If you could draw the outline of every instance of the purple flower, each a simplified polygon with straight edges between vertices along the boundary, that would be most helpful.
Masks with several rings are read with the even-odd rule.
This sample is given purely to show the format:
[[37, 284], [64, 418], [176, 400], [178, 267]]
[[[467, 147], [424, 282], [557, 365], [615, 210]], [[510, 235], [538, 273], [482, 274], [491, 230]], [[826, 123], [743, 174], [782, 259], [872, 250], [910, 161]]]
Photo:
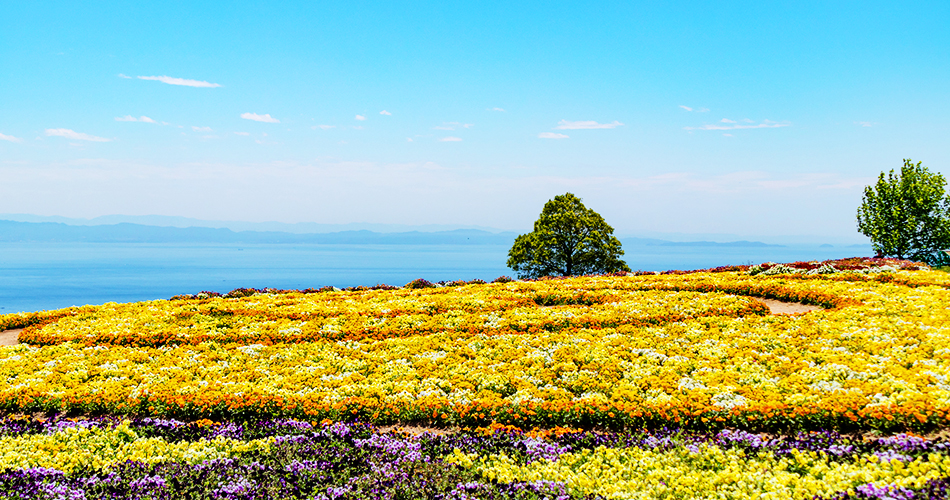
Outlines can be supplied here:
[[521, 440], [520, 444], [524, 446], [526, 450], [526, 461], [529, 463], [544, 459], [555, 461], [561, 455], [571, 451], [571, 445], [565, 445], [562, 446], [557, 443], [535, 438], [528, 437]]

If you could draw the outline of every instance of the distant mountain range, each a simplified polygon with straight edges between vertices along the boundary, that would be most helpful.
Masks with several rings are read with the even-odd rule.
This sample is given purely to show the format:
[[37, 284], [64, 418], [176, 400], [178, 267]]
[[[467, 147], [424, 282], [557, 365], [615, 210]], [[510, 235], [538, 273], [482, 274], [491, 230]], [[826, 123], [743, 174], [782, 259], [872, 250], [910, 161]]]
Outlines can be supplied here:
[[0, 221], [0, 241], [7, 242], [29, 241], [36, 242], [152, 243], [228, 243], [261, 244], [365, 244], [394, 245], [401, 244], [510, 245], [517, 235], [513, 233], [493, 233], [481, 230], [463, 229], [449, 231], [423, 232], [380, 233], [366, 230], [300, 234], [271, 231], [234, 231], [224, 228], [188, 227], [184, 228], [154, 226], [126, 223], [107, 225], [78, 226], [47, 222], [36, 223], [8, 221]]
[[[339, 244], [364, 245], [511, 245], [517, 236], [516, 232], [492, 232], [476, 229], [460, 229], [441, 231], [376, 232], [367, 230], [353, 230], [324, 233], [297, 233], [277, 231], [236, 231], [226, 228], [161, 226], [127, 223], [91, 225], [74, 225], [50, 222], [25, 222], [0, 220], [0, 242], [65, 242], [114, 243], [210, 243], [233, 244]], [[658, 247], [778, 247], [785, 246], [753, 241], [714, 242], [710, 241], [672, 241], [650, 238], [620, 237], [623, 246]], [[856, 247], [865, 245], [850, 245]]]
[[[262, 222], [207, 220], [178, 216], [156, 215], [105, 215], [89, 219], [29, 214], [0, 214], [0, 220], [35, 223], [52, 222], [75, 226], [113, 226], [124, 223], [155, 227], [228, 229], [237, 233], [248, 232], [306, 234], [352, 233], [362, 231], [385, 234], [400, 233], [450, 233], [456, 230], [474, 230], [494, 234], [512, 234], [529, 231], [530, 227], [506, 230], [478, 225], [444, 224], [410, 225], [403, 224], [359, 223], [332, 224], [308, 222], [290, 223], [270, 221]], [[619, 231], [615, 235], [626, 245], [648, 246], [731, 247], [759, 247], [767, 245], [759, 240], [765, 240], [774, 245], [807, 246], [831, 243], [838, 247], [867, 248], [869, 243], [854, 244], [864, 239], [858, 235], [841, 235], [834, 237], [811, 235], [776, 235], [709, 233], [688, 233], [645, 231], [630, 233]], [[369, 235], [356, 236], [358, 241], [366, 241]], [[458, 235], [447, 234], [449, 240], [456, 241]], [[419, 238], [409, 236], [414, 241]], [[443, 236], [435, 240], [445, 240]]]
[[417, 232], [440, 232], [461, 229], [473, 229], [493, 233], [504, 232], [500, 229], [470, 225], [413, 225], [366, 223], [328, 224], [306, 222], [296, 223], [229, 221], [206, 220], [177, 216], [153, 215], [108, 215], [87, 219], [56, 216], [41, 216], [29, 214], [0, 214], [0, 220], [23, 222], [50, 222], [61, 223], [73, 226], [88, 226], [111, 225], [126, 223], [148, 226], [187, 228], [197, 227], [210, 228], [225, 228], [237, 232], [247, 231], [292, 233], [297, 234], [330, 233], [365, 230], [380, 233]]

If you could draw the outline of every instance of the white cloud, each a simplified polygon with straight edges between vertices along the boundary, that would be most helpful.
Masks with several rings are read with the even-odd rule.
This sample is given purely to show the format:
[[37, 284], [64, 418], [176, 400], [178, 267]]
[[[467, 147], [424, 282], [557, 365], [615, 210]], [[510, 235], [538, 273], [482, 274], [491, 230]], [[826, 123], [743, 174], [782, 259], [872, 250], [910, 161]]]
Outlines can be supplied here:
[[90, 135], [73, 131], [73, 130], [61, 128], [62, 129], [46, 129], [44, 133], [48, 136], [56, 136], [74, 140], [79, 140], [95, 142], [110, 142], [111, 139]]
[[874, 124], [872, 122], [864, 121], [855, 121], [854, 123], [857, 125], [864, 127], [872, 127]]
[[337, 127], [334, 125], [327, 125], [323, 124], [325, 125], [317, 125], [310, 127], [315, 130], [319, 128], [319, 129], [326, 130], [331, 129]]
[[539, 138], [550, 139], [566, 139], [570, 137], [564, 134], [549, 132], [543, 132], [538, 135]]
[[502, 108], [498, 107], [492, 107], [494, 108], [490, 108], [490, 110], [495, 111], [502, 112], [506, 112], [506, 110]]
[[437, 140], [440, 142], [460, 142], [463, 140], [462, 139], [458, 137], [448, 136], [450, 137], [445, 137]]
[[127, 122], [137, 122], [152, 123], [156, 123], [156, 121], [146, 116], [142, 116], [138, 118], [136, 118], [130, 115], [127, 115], [123, 117], [116, 117], [114, 121]]
[[235, 135], [245, 136], [249, 136], [250, 134], [247, 132], [234, 132]]
[[413, 142], [413, 139], [411, 138], [407, 138], [407, 142]]
[[731, 120], [730, 120], [726, 118], [723, 118], [721, 121], [721, 123], [728, 123], [733, 124], [738, 122]]
[[733, 134], [728, 133], [724, 133], [723, 136], [728, 137], [733, 137]]
[[454, 130], [459, 127], [467, 129], [473, 127], [475, 124], [464, 124], [460, 122], [443, 122], [443, 125], [433, 127], [434, 130]]
[[366, 119], [366, 117], [362, 115], [357, 114], [355, 117], [356, 120], [361, 121], [365, 121]]
[[206, 132], [211, 132], [213, 128], [209, 127], [205, 126], [205, 127], [192, 126], [191, 128], [195, 131]]
[[788, 122], [773, 122], [769, 120], [764, 120], [762, 123], [754, 124], [741, 125], [734, 122], [726, 122], [726, 125], [721, 125], [709, 124], [698, 127], [684, 127], [684, 130], [727, 130], [750, 129], [775, 128], [787, 127], [792, 124]]
[[680, 105], [679, 107], [687, 111], [693, 111], [693, 108], [684, 105]]
[[133, 78], [124, 74], [120, 73], [119, 75], [118, 73], [118, 77], [125, 79], [129, 79]]
[[268, 114], [261, 115], [254, 113], [243, 113], [239, 116], [244, 119], [261, 122], [268, 123], [280, 123], [279, 120], [272, 117]]
[[378, 114], [383, 115], [390, 116], [393, 114], [385, 110], [383, 110]]
[[193, 87], [210, 88], [221, 87], [221, 85], [216, 83], [211, 83], [206, 81], [202, 81], [171, 77], [167, 76], [138, 76], [137, 79], [158, 81], [167, 84]]
[[625, 124], [618, 121], [602, 124], [595, 121], [576, 121], [560, 120], [556, 129], [566, 130], [589, 129], [612, 129]]
[[0, 140], [12, 142], [22, 142], [23, 140], [19, 138], [12, 136], [6, 135], [2, 133], [0, 133]]

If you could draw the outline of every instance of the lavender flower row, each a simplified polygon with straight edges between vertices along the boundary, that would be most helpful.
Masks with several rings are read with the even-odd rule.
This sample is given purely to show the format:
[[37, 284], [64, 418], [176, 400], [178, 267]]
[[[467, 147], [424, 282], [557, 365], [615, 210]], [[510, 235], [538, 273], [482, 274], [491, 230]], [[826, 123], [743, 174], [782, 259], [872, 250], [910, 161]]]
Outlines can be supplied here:
[[[276, 437], [271, 450], [247, 452], [229, 459], [211, 460], [198, 464], [125, 462], [100, 470], [87, 470], [68, 475], [56, 470], [38, 468], [0, 471], [0, 499], [39, 498], [71, 499], [184, 498], [232, 499], [303, 498], [325, 499], [402, 498], [465, 499], [513, 498], [524, 499], [574, 499], [562, 483], [544, 482], [499, 484], [485, 481], [473, 472], [442, 461], [442, 457], [456, 450], [483, 455], [502, 452], [524, 464], [543, 459], [555, 460], [561, 454], [599, 446], [668, 449], [709, 443], [725, 448], [740, 448], [752, 451], [767, 450], [777, 454], [790, 453], [792, 449], [820, 451], [844, 461], [857, 454], [872, 452], [886, 459], [910, 460], [921, 453], [947, 453], [947, 444], [904, 434], [864, 441], [828, 432], [769, 438], [741, 431], [725, 430], [715, 434], [696, 434], [668, 428], [652, 432], [605, 433], [590, 431], [566, 432], [545, 439], [514, 429], [497, 429], [493, 432], [467, 431], [438, 435], [427, 433], [418, 436], [380, 432], [370, 425], [336, 423], [318, 424], [289, 420], [217, 424], [145, 418], [128, 422], [139, 435], [179, 441], [222, 436], [238, 439]], [[79, 420], [56, 418], [47, 420], [7, 419], [0, 421], [0, 433], [7, 435], [54, 432], [69, 427], [115, 426], [121, 421], [113, 416]], [[884, 498], [946, 498], [934, 495], [947, 491], [948, 479], [940, 479], [917, 491], [893, 487], [862, 486], [851, 495], [841, 494], [832, 500]]]
[[[867, 440], [830, 431], [803, 432], [790, 436], [764, 436], [744, 431], [727, 429], [714, 433], [698, 433], [672, 428], [617, 432], [579, 431], [561, 433], [548, 439], [531, 438], [520, 430], [503, 428], [490, 433], [463, 431], [438, 436], [425, 434], [418, 439], [429, 457], [443, 456], [458, 448], [466, 452], [489, 453], [504, 452], [529, 462], [541, 458], [552, 458], [569, 451], [595, 448], [601, 446], [617, 448], [630, 447], [665, 449], [688, 445], [713, 444], [721, 448], [740, 448], [751, 451], [765, 450], [780, 455], [790, 454], [792, 450], [824, 452], [830, 456], [845, 459], [858, 455], [872, 453], [883, 459], [909, 461], [924, 453], [950, 453], [950, 443], [908, 434], [899, 434]], [[70, 419], [59, 416], [43, 421], [25, 418], [0, 418], [0, 437], [27, 434], [53, 433], [69, 427], [113, 427], [124, 421], [142, 437], [158, 437], [170, 442], [193, 441], [223, 437], [238, 440], [246, 440], [279, 436], [350, 436], [363, 439], [376, 435], [377, 430], [373, 425], [335, 423], [326, 425], [296, 420], [268, 420], [241, 422], [185, 422], [173, 419], [102, 417], [83, 419]]]
[[[548, 499], [566, 500], [570, 497], [564, 484], [546, 481], [497, 484], [482, 481], [476, 474], [424, 453], [423, 440], [399, 434], [370, 432], [366, 426], [334, 424], [312, 428], [308, 434], [280, 435], [268, 452], [249, 452], [229, 459], [209, 460], [196, 465], [177, 463], [146, 464], [128, 461], [102, 470], [90, 470], [70, 475], [55, 470], [36, 468], [0, 472], [0, 499], [40, 498], [71, 499], [262, 499], [293, 498], [322, 499], [391, 499], [414, 498], [450, 499]], [[300, 430], [306, 426], [293, 423], [288, 426]]]

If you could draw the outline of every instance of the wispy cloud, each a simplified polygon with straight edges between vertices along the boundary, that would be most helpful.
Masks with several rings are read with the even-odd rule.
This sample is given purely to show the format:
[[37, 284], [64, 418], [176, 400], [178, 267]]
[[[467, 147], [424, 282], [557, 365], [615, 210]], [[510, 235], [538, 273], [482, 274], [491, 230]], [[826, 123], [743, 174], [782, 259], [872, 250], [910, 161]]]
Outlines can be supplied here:
[[19, 138], [12, 136], [6, 135], [2, 133], [0, 133], [0, 140], [11, 142], [21, 142], [24, 141], [20, 138]]
[[326, 130], [331, 129], [337, 127], [334, 125], [327, 125], [323, 124], [321, 125], [317, 125], [310, 127], [315, 130], [319, 128], [319, 129]]
[[209, 127], [205, 126], [205, 127], [192, 126], [191, 128], [195, 131], [204, 132], [211, 132], [213, 128]]
[[550, 139], [566, 139], [570, 137], [564, 134], [551, 132], [543, 132], [538, 135], [539, 138]]
[[366, 117], [362, 115], [357, 114], [355, 117], [356, 120], [361, 121], [365, 121], [366, 119]]
[[46, 129], [44, 133], [48, 136], [56, 136], [74, 140], [78, 140], [96, 142], [109, 142], [112, 140], [110, 139], [77, 132], [69, 129], [59, 128], [61, 129]]
[[693, 111], [693, 108], [684, 105], [680, 105], [679, 107], [687, 111]]
[[874, 123], [867, 121], [856, 121], [853, 123], [862, 127], [873, 127]]
[[462, 139], [458, 137], [448, 136], [450, 137], [446, 137], [438, 139], [439, 142], [460, 142], [464, 139]]
[[567, 130], [590, 129], [612, 129], [624, 125], [622, 122], [616, 121], [609, 123], [599, 123], [595, 121], [576, 121], [560, 120], [556, 129]]
[[280, 121], [272, 117], [268, 114], [261, 115], [254, 113], [244, 113], [239, 116], [244, 119], [261, 122], [268, 123], [280, 123]]
[[490, 108], [489, 110], [501, 112], [506, 112], [506, 110], [502, 108], [498, 107], [492, 107], [494, 108]]
[[717, 124], [709, 124], [697, 127], [684, 127], [684, 130], [729, 130], [750, 129], [779, 128], [791, 126], [791, 123], [787, 122], [774, 122], [769, 120], [765, 120], [761, 123], [749, 123], [744, 120], [742, 121], [749, 124], [738, 124], [733, 121], [726, 121], [725, 119], [720, 123], [726, 123], [721, 125]]
[[146, 116], [142, 116], [138, 118], [136, 118], [130, 115], [127, 115], [123, 117], [116, 117], [114, 121], [127, 122], [137, 122], [152, 123], [156, 123], [156, 121]]
[[138, 76], [137, 79], [146, 80], [158, 81], [166, 84], [184, 86], [206, 88], [212, 88], [221, 87], [220, 84], [203, 81], [164, 76]]
[[120, 78], [127, 79], [131, 79], [133, 78], [124, 74], [121, 73], [117, 75]]
[[464, 124], [460, 122], [443, 122], [443, 125], [433, 127], [434, 130], [455, 130], [460, 127], [466, 129], [474, 127], [474, 124]]
[[247, 132], [234, 132], [235, 135], [244, 136], [248, 136], [251, 134]]
[[703, 112], [707, 112], [710, 110], [707, 108], [694, 108], [687, 106], [683, 105], [679, 105], [679, 107], [687, 111], [692, 112], [694, 112], [692, 111], [703, 113]]
[[391, 116], [393, 114], [385, 110], [383, 110], [378, 113], [381, 115]]
[[733, 124], [738, 122], [731, 120], [730, 120], [726, 118], [723, 118], [721, 121], [721, 123], [726, 123]]
[[414, 142], [412, 138], [407, 138], [407, 142]]

